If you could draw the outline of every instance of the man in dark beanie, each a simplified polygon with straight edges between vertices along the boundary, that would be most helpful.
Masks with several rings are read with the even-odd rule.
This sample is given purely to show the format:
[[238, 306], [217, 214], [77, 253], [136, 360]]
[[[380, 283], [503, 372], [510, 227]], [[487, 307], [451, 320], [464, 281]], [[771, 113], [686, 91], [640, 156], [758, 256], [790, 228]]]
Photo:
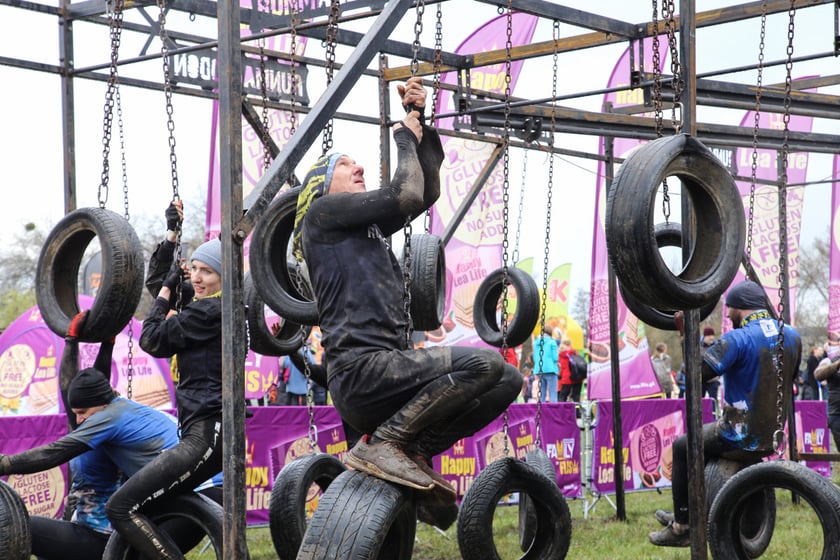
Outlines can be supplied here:
[[[777, 451], [773, 435], [783, 430], [788, 408], [792, 402], [792, 382], [799, 369], [801, 357], [801, 338], [796, 329], [788, 325], [782, 325], [783, 353], [781, 371], [777, 371], [776, 360], [780, 338], [780, 322], [772, 317], [764, 290], [754, 282], [744, 281], [731, 288], [725, 298], [728, 316], [734, 328], [723, 335], [702, 354], [701, 374], [704, 381], [720, 375], [723, 379], [724, 399], [721, 418], [703, 427], [703, 450], [705, 462], [712, 458], [725, 458], [748, 464], [756, 463]], [[654, 517], [666, 527], [650, 534], [649, 539], [654, 545], [686, 547], [690, 546], [688, 501], [687, 436], [683, 435], [673, 442], [672, 489], [674, 513], [657, 510]], [[674, 316], [678, 327], [682, 333], [682, 312]]]
[[107, 405], [116, 398], [116, 394], [103, 373], [93, 368], [88, 368], [81, 371], [72, 381], [69, 386], [67, 399], [71, 409], [87, 409]]
[[72, 479], [70, 493], [78, 498], [73, 522], [31, 515], [32, 554], [44, 560], [92, 560], [101, 558], [112, 528], [105, 511], [105, 504], [118, 488], [125, 476], [131, 476], [163, 450], [178, 443], [177, 425], [169, 415], [145, 405], [117, 396], [110, 383], [110, 374], [114, 341], [110, 340], [101, 344], [93, 367], [79, 371], [79, 339], [83, 332], [88, 312], [84, 311], [74, 317], [67, 332], [59, 373], [59, 383], [70, 430], [68, 434], [52, 443], [12, 455], [0, 455], [0, 474], [28, 474], [50, 469], [69, 461]]

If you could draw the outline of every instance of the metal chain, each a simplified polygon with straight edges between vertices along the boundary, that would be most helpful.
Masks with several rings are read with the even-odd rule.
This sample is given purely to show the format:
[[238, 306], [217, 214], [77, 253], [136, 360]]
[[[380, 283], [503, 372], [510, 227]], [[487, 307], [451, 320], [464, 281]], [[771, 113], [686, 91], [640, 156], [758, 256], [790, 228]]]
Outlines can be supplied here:
[[656, 136], [658, 138], [663, 137], [663, 123], [661, 69], [661, 59], [658, 26], [658, 0], [652, 0], [653, 50], [652, 56], [653, 72], [653, 92], [652, 101], [654, 109], [654, 116]]
[[109, 178], [110, 166], [109, 159], [115, 93], [117, 89], [119, 79], [118, 74], [118, 56], [121, 38], [121, 32], [123, 20], [123, 0], [113, 0], [113, 12], [109, 13], [110, 55], [110, 71], [106, 91], [103, 120], [103, 137], [102, 168], [100, 182], [97, 195], [99, 207], [104, 209], [109, 196]]
[[[548, 180], [546, 198], [546, 207], [545, 228], [543, 260], [542, 295], [540, 309], [540, 324], [541, 336], [545, 336], [545, 325], [548, 291], [549, 251], [550, 247], [554, 173], [554, 135], [556, 128], [556, 111], [553, 103], [550, 128], [551, 138], [549, 145], [549, 157]], [[559, 21], [555, 20], [553, 26], [554, 44], [552, 98], [557, 96], [558, 53], [556, 47], [559, 36]], [[541, 436], [542, 388], [540, 383], [538, 394], [538, 401], [535, 422], [536, 433], [535, 438], [536, 447], [541, 448]], [[543, 366], [544, 344], [540, 348], [539, 357], [540, 365]]]
[[[292, 86], [292, 95], [290, 101], [290, 111], [289, 132], [291, 136], [295, 133], [297, 125], [296, 97], [297, 89], [296, 59], [297, 51], [297, 44], [298, 32], [297, 27], [300, 23], [300, 19], [298, 15], [299, 7], [297, 0], [291, 0], [289, 7], [291, 11], [289, 15], [290, 21], [290, 79]], [[293, 180], [290, 176], [290, 185]]]
[[[272, 160], [270, 146], [271, 137], [270, 132], [269, 104], [266, 71], [266, 55], [265, 50], [266, 38], [262, 36], [258, 39], [259, 55], [259, 77], [262, 107], [261, 116], [262, 131], [260, 136], [263, 149], [263, 173], [269, 168]], [[271, 11], [268, 0], [263, 0], [261, 6], [265, 9], [267, 14]]]
[[[503, 265], [501, 315], [502, 353], [507, 349], [507, 340], [508, 322], [507, 318], [508, 288], [510, 282], [508, 274], [508, 238], [509, 172], [511, 93], [513, 8], [512, 0], [508, 0], [506, 16], [506, 34], [504, 108], [503, 155]], [[504, 457], [509, 455], [509, 423], [508, 410], [506, 409], [503, 415], [503, 447]]]
[[318, 449], [317, 445], [318, 441], [317, 428], [315, 421], [314, 406], [314, 395], [313, 382], [311, 376], [310, 359], [314, 360], [314, 356], [310, 356], [311, 349], [306, 347], [308, 340], [305, 326], [301, 326], [301, 332], [304, 346], [303, 351], [304, 373], [307, 383], [307, 392], [306, 397], [308, 416], [308, 436], [311, 453], [315, 453]]
[[442, 49], [442, 3], [439, 2], [436, 6], [435, 40], [433, 66], [433, 91], [431, 117], [431, 124], [434, 126], [441, 85]]
[[119, 85], [118, 83], [115, 92], [115, 99], [117, 116], [120, 150], [123, 193], [124, 218], [128, 221], [130, 220], [127, 169], [124, 128], [123, 115]]
[[665, 18], [665, 25], [668, 36], [669, 47], [671, 59], [672, 84], [674, 95], [674, 102], [672, 108], [672, 124], [675, 134], [680, 134], [682, 124], [677, 119], [677, 106], [682, 107], [681, 96], [685, 85], [681, 75], [681, 67], [679, 59], [679, 52], [677, 44], [676, 33], [675, 5], [673, 0], [666, 0], [663, 4], [663, 18]]
[[[326, 37], [325, 46], [326, 50], [325, 63], [327, 86], [331, 83], [334, 75], [337, 37], [338, 31], [338, 23], [341, 9], [340, 0], [331, 0], [326, 31]], [[321, 155], [325, 155], [332, 149], [333, 143], [333, 118], [330, 118], [324, 128], [322, 139], [322, 150]]]
[[[412, 298], [411, 294], [412, 274], [412, 254], [411, 240], [412, 234], [411, 215], [406, 217], [404, 227], [403, 266], [404, 294], [403, 303], [406, 323], [405, 328], [405, 334], [406, 348], [412, 349], [411, 336], [412, 331], [411, 306]], [[414, 39], [412, 43], [412, 59], [410, 63], [411, 77], [415, 77], [419, 68], [419, 51], [421, 44], [420, 40], [423, 28], [422, 18], [425, 10], [425, 0], [418, 0], [416, 8], [416, 17], [414, 27]], [[427, 210], [425, 221], [427, 232], [430, 225], [430, 217]], [[413, 110], [410, 106], [406, 110]]]
[[415, 77], [419, 69], [419, 62], [418, 58], [421, 45], [420, 39], [423, 31], [423, 23], [422, 19], [425, 11], [425, 0], [418, 0], [416, 7], [416, 18], [414, 26], [414, 39], [412, 43], [412, 58], [410, 66], [411, 77]]
[[777, 381], [777, 407], [776, 432], [779, 436], [773, 435], [777, 443], [777, 453], [784, 448], [783, 424], [784, 416], [784, 405], [783, 401], [784, 342], [785, 285], [784, 281], [787, 270], [787, 243], [786, 206], [788, 171], [790, 106], [791, 102], [792, 76], [796, 11], [795, 0], [791, 0], [789, 11], [788, 38], [784, 95], [783, 132], [783, 140], [781, 158], [781, 172], [778, 196], [779, 212], [779, 256], [778, 291], [779, 303], [778, 336], [775, 362]]
[[753, 138], [751, 161], [751, 175], [749, 199], [749, 206], [747, 230], [746, 253], [748, 260], [751, 256], [752, 239], [754, 216], [758, 153], [758, 140], [761, 106], [761, 100], [763, 80], [763, 64], [765, 56], [764, 51], [765, 46], [766, 30], [767, 9], [766, 0], [762, 0], [761, 10], [760, 38], [757, 71], [757, 80], [755, 100]]
[[526, 149], [523, 156], [523, 162], [521, 176], [520, 190], [518, 210], [515, 237], [515, 241], [511, 259], [511, 262], [515, 265], [519, 260], [519, 253], [521, 234], [521, 229], [524, 210], [524, 203], [529, 151], [530, 150]]

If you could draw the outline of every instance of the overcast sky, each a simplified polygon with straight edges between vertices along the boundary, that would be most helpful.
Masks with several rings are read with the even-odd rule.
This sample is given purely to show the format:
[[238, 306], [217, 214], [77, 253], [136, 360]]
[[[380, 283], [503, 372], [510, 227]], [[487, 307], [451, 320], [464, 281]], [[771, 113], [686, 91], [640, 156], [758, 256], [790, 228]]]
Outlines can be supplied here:
[[[1, 180], [5, 196], [0, 208], [0, 242], [7, 244], [29, 221], [48, 228], [63, 216], [62, 182], [63, 160], [59, 79], [51, 74], [0, 66]], [[121, 87], [131, 214], [160, 219], [172, 195], [163, 93]], [[588, 290], [596, 165], [594, 161], [556, 156], [550, 267], [571, 262], [573, 291]], [[174, 114], [180, 189], [188, 210], [203, 205], [209, 169], [211, 102], [202, 99], [175, 95]], [[102, 167], [102, 127], [105, 83], [75, 80], [78, 206], [95, 206]], [[55, 17], [0, 6], [0, 57], [14, 57], [58, 65], [58, 29]], [[758, 56], [758, 20], [697, 30], [697, 72], [754, 63]], [[560, 55], [558, 85], [559, 95], [603, 89], [626, 43]], [[520, 256], [542, 261], [545, 231], [545, 156], [533, 151], [529, 157]], [[795, 56], [833, 50], [833, 5], [829, 5], [800, 10], [796, 23]], [[480, 24], [497, 15], [497, 9], [469, 0], [453, 0], [443, 5], [444, 49], [451, 52]], [[335, 146], [365, 164], [370, 184], [378, 171], [378, 128], [339, 121], [335, 127]], [[74, 25], [76, 67], [107, 63], [110, 49], [107, 27], [78, 22]], [[827, 231], [830, 218], [830, 184], [807, 186], [802, 234], [803, 245]], [[639, 0], [563, 1], [564, 5], [635, 23], [650, 20], [651, 3]], [[547, 58], [525, 62], [515, 95], [535, 99], [551, 96], [551, 59]], [[768, 17], [765, 61], [784, 59], [787, 40], [787, 13]], [[374, 86], [358, 86], [339, 110], [376, 116], [378, 112]], [[115, 119], [108, 208], [121, 213], [123, 203], [117, 130]], [[174, 13], [169, 16], [170, 28], [206, 36], [215, 35], [214, 22], [200, 17], [193, 23]], [[517, 217], [522, 167], [522, 151], [511, 150], [511, 221]], [[794, 65], [793, 76], [837, 74], [836, 58]], [[700, 108], [697, 120], [738, 125], [744, 112]], [[559, 135], [558, 146], [597, 153], [598, 137]], [[808, 169], [809, 182], [831, 177], [831, 157], [813, 154]], [[137, 56], [146, 38], [124, 31], [120, 58]], [[602, 95], [561, 102], [564, 106], [599, 111]], [[434, 46], [434, 6], [426, 7], [423, 46]], [[405, 17], [394, 37], [402, 41], [411, 42], [414, 11]], [[784, 68], [766, 68], [763, 83], [772, 84], [784, 81]], [[534, 42], [551, 40], [552, 23], [544, 21], [537, 26]], [[814, 131], [840, 134], [840, 122], [815, 121]], [[129, 72], [160, 76], [159, 59]], [[320, 95], [320, 68], [311, 72], [310, 96]], [[718, 77], [755, 85], [754, 72]], [[702, 10], [738, 3], [704, 0]], [[587, 32], [561, 24], [561, 37]], [[311, 41], [307, 56], [320, 57], [321, 45]], [[142, 21], [137, 14], [128, 13], [126, 21]], [[371, 21], [351, 26], [362, 31]], [[407, 61], [391, 60], [390, 66], [400, 66]], [[820, 91], [839, 94], [837, 86]], [[151, 51], [159, 50], [159, 42], [153, 41]], [[158, 10], [152, 5], [147, 11], [154, 16]], [[339, 60], [348, 53], [339, 49]]]

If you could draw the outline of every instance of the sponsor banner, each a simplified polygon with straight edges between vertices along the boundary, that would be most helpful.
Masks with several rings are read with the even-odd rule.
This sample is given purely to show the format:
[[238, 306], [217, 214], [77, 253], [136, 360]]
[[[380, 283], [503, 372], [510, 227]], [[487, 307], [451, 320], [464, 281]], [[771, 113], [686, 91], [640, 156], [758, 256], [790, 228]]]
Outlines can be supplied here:
[[[685, 414], [685, 401], [681, 399], [622, 401], [622, 415], [624, 482], [624, 491], [632, 491], [667, 488], [671, 486], [672, 451], [671, 446], [676, 438], [686, 433]], [[593, 431], [592, 460], [592, 477], [594, 490], [598, 493], [615, 493], [614, 470], [615, 466], [614, 435], [612, 428], [612, 402], [597, 402], [596, 417], [607, 420], [598, 422]], [[828, 453], [830, 434], [827, 427], [827, 414], [824, 401], [795, 401], [797, 441], [797, 449], [801, 452]], [[825, 477], [830, 477], [830, 463], [825, 462], [807, 461], [806, 465]], [[704, 398], [702, 402], [704, 424], [714, 421], [712, 399]]]
[[[587, 388], [589, 398], [595, 400], [614, 398], [611, 380], [611, 355], [618, 352], [620, 372], [620, 399], [640, 398], [662, 393], [649, 357], [650, 352], [644, 326], [633, 313], [628, 310], [616, 288], [616, 305], [618, 336], [617, 348], [612, 348], [610, 342], [610, 321], [608, 267], [608, 255], [605, 234], [605, 222], [607, 187], [605, 182], [606, 170], [604, 162], [599, 162], [593, 238], [590, 295], [589, 338], [589, 352], [591, 360]], [[608, 93], [604, 97], [604, 105], [616, 108], [644, 104], [644, 93], [641, 88]], [[608, 82], [608, 89], [630, 85], [630, 52], [628, 48], [619, 59]], [[613, 149], [616, 158], [625, 158], [640, 144], [640, 140], [629, 138], [614, 138]], [[644, 40], [644, 68], [653, 68], [653, 39]], [[662, 65], [667, 57], [668, 46], [667, 39], [663, 37], [659, 40]], [[599, 153], [604, 154], [604, 144], [602, 140]]]
[[[53, 333], [43, 320], [39, 308], [35, 306], [13, 321], [0, 336], [0, 416], [25, 416], [60, 413], [64, 410], [59, 391], [59, 367], [65, 344], [64, 338]], [[138, 343], [143, 323], [133, 318], [116, 338], [112, 357], [111, 384], [122, 396], [127, 396], [130, 376], [133, 399], [158, 409], [174, 408], [174, 389], [169, 362], [164, 359], [154, 358], [141, 349]], [[80, 343], [79, 348], [80, 369], [93, 366], [99, 349], [99, 344]], [[94, 298], [86, 295], [79, 295], [80, 309], [88, 309], [92, 306]]]

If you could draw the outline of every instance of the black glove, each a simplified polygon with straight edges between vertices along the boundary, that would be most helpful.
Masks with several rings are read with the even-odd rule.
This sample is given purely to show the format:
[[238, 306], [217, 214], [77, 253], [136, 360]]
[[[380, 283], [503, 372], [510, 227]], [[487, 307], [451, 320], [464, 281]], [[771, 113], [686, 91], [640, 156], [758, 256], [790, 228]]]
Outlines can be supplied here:
[[179, 214], [178, 209], [174, 204], [170, 204], [166, 210], [165, 215], [167, 223], [167, 230], [175, 232], [179, 231], [181, 228], [181, 219]]
[[184, 270], [176, 263], [174, 261], [167, 276], [164, 280], [162, 286], [167, 288], [173, 293], [176, 291], [178, 284], [184, 280]]

